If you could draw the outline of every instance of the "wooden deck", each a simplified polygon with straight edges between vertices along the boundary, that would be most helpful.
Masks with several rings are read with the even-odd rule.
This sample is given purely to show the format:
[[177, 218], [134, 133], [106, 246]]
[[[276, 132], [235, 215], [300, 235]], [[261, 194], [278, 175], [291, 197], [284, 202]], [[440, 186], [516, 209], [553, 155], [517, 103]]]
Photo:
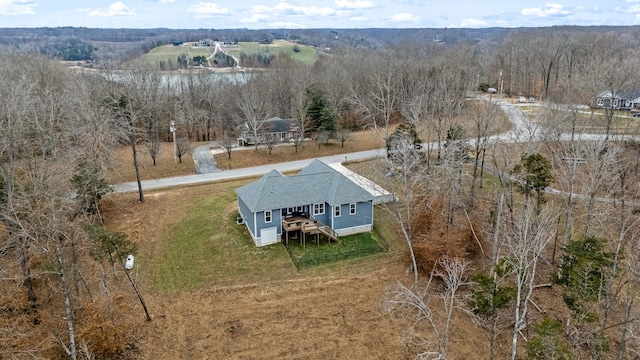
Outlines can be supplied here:
[[288, 244], [289, 236], [289, 232], [296, 232], [301, 234], [301, 240], [304, 247], [306, 240], [306, 235], [316, 235], [316, 239], [319, 245], [319, 235], [324, 235], [331, 241], [339, 242], [338, 234], [328, 226], [317, 220], [304, 216], [295, 216], [282, 219], [282, 228], [285, 235], [285, 243]]

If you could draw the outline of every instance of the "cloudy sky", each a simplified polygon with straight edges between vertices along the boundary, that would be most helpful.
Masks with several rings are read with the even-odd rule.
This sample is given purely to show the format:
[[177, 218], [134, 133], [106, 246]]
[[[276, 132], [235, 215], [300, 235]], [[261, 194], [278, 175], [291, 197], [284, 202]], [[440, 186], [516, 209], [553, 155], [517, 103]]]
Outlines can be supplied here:
[[125, 28], [244, 28], [255, 29], [278, 28], [364, 28], [368, 27], [403, 28], [430, 27], [434, 28], [455, 27], [530, 27], [558, 25], [640, 25], [640, 0], [614, 0], [606, 1], [584, 0], [517, 1], [509, 0], [244, 0], [128, 0], [115, 1], [91, 0], [87, 1], [51, 0], [0, 0], [0, 27], [55, 27], [59, 26]]

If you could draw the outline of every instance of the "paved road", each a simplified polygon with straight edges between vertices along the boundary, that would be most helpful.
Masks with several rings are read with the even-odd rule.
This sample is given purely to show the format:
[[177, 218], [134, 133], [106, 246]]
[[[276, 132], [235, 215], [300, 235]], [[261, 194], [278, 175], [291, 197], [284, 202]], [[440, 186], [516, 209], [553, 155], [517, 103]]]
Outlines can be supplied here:
[[[267, 173], [273, 169], [283, 172], [297, 171], [308, 165], [313, 159], [295, 161], [254, 167], [228, 170], [215, 172], [167, 178], [142, 181], [142, 188], [145, 190], [165, 188], [181, 185], [203, 184], [215, 181], [259, 176]], [[330, 156], [319, 158], [322, 162], [331, 163], [342, 162], [346, 160], [367, 160], [385, 156], [384, 148], [373, 150]], [[119, 193], [137, 191], [137, 182], [129, 182], [120, 184], [114, 185], [114, 192]]]

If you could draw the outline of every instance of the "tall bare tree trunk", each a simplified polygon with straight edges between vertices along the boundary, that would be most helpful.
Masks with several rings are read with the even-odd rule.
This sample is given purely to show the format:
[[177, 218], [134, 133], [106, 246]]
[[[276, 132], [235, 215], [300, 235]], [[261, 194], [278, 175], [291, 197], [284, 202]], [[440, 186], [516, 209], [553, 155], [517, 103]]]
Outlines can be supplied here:
[[135, 139], [131, 139], [131, 143], [133, 160], [136, 176], [137, 185], [138, 185], [139, 202], [142, 203], [144, 202], [144, 196], [141, 181], [139, 169], [139, 165], [138, 161], [137, 156], [136, 142]]
[[[73, 314], [71, 302], [71, 295], [69, 290], [68, 281], [65, 275], [64, 264], [62, 257], [62, 251], [61, 244], [56, 243], [55, 249], [55, 253], [62, 290], [64, 298], [65, 308], [65, 313], [69, 338], [69, 347], [65, 349], [72, 360], [77, 360], [74, 329], [73, 318]], [[58, 241], [62, 241], [62, 239], [58, 239]]]

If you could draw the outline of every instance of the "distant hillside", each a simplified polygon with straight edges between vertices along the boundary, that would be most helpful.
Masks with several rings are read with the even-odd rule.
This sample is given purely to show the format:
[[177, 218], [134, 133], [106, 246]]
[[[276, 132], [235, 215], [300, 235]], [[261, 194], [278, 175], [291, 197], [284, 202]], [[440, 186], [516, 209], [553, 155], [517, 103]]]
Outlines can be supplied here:
[[[254, 42], [281, 39], [320, 49], [351, 48], [379, 49], [384, 47], [408, 43], [425, 45], [436, 43], [448, 46], [463, 43], [476, 44], [485, 42], [490, 43], [499, 43], [509, 35], [519, 32], [535, 32], [567, 30], [572, 31], [613, 32], [623, 35], [635, 36], [640, 28], [636, 26], [620, 27], [609, 26], [597, 27], [563, 26], [550, 28], [495, 28], [473, 29], [456, 28], [446, 29], [427, 28], [415, 29], [394, 29], [382, 28], [360, 29], [277, 29], [259, 30], [237, 29], [108, 29], [73, 27], [43, 28], [0, 28], [0, 45], [7, 47], [43, 53], [50, 57], [68, 60], [100, 60], [105, 59], [125, 61], [142, 55], [161, 45], [170, 44], [175, 41], [191, 42], [206, 39], [235, 42]], [[302, 50], [300, 56], [306, 56]]]

